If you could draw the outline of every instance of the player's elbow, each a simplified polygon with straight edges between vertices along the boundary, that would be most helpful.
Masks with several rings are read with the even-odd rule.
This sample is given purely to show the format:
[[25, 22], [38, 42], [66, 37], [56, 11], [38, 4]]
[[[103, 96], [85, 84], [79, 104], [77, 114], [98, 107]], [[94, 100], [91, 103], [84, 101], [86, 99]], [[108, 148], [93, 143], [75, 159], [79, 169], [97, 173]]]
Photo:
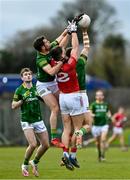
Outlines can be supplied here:
[[50, 76], [53, 76], [57, 73], [53, 70], [49, 70], [48, 73]]

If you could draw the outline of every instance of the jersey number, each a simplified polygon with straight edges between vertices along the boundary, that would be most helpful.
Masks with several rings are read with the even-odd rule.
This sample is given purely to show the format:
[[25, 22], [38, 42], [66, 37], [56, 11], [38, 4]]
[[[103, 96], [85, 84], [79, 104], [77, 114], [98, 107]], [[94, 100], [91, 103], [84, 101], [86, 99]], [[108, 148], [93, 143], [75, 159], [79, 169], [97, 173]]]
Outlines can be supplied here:
[[69, 81], [70, 77], [69, 79], [68, 73], [60, 72], [59, 72], [57, 76], [58, 83], [59, 82], [65, 82]]

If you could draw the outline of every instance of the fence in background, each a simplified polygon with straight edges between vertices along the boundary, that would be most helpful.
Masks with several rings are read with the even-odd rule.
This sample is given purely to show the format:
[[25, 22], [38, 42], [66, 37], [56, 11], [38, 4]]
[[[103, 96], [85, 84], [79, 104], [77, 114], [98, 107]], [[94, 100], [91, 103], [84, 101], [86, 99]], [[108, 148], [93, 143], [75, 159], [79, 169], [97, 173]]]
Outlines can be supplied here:
[[[25, 141], [24, 135], [21, 129], [20, 122], [20, 114], [19, 109], [17, 110], [12, 110], [11, 107], [11, 103], [13, 94], [11, 93], [5, 93], [0, 96], [0, 143], [3, 144], [3, 143], [8, 145], [9, 144], [11, 143], [13, 145], [22, 145], [26, 144], [26, 139]], [[128, 118], [127, 126], [130, 127], [130, 89], [110, 89], [105, 92], [106, 101], [108, 101], [111, 105], [113, 114], [121, 104], [125, 108], [127, 112]], [[50, 132], [49, 119], [50, 112], [49, 110], [44, 103], [41, 103], [41, 107], [43, 119], [44, 120], [49, 132]], [[90, 103], [91, 102], [94, 100], [95, 91], [89, 91], [88, 94]], [[58, 131], [60, 135], [62, 131], [62, 124], [60, 116], [58, 118]]]

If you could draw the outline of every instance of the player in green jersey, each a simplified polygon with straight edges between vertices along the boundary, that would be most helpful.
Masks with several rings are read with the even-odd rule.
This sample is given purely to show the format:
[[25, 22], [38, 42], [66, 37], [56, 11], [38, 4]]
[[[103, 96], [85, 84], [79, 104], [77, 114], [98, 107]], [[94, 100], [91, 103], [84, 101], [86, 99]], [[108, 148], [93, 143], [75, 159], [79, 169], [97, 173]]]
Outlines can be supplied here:
[[93, 118], [94, 120], [92, 129], [92, 133], [95, 139], [97, 148], [98, 150], [98, 157], [99, 161], [104, 161], [105, 159], [106, 140], [109, 127], [108, 123], [109, 121], [110, 116], [111, 118], [111, 113], [109, 108], [108, 103], [104, 102], [104, 94], [102, 90], [98, 90], [97, 92], [96, 90], [96, 95], [95, 97], [96, 101], [95, 101], [91, 104], [90, 108], [92, 112]]
[[[44, 123], [42, 119], [39, 102], [36, 89], [36, 86], [32, 84], [32, 71], [28, 68], [23, 68], [21, 71], [21, 78], [23, 82], [15, 91], [12, 103], [12, 109], [21, 108], [21, 125], [24, 132], [24, 134], [29, 144], [26, 150], [25, 155], [24, 161], [21, 168], [22, 168], [22, 172], [23, 176], [29, 176], [29, 170], [28, 172], [29, 164], [33, 167], [32, 168], [33, 173], [35, 176], [39, 176], [38, 169], [38, 163], [40, 159], [47, 150], [49, 147], [49, 142], [48, 133]], [[37, 151], [33, 160], [29, 161], [34, 151], [37, 146], [37, 142], [36, 135], [37, 135], [40, 145], [37, 150]]]
[[44, 36], [36, 38], [33, 45], [34, 47], [37, 51], [36, 65], [37, 69], [37, 85], [36, 83], [38, 93], [43, 100], [50, 109], [51, 111], [50, 119], [51, 133], [51, 142], [52, 144], [57, 146], [58, 147], [62, 147], [64, 146], [59, 140], [57, 137], [57, 133], [56, 129], [57, 123], [57, 118], [59, 110], [58, 100], [59, 92], [59, 91], [56, 80], [55, 79], [55, 75], [59, 70], [63, 63], [62, 61], [58, 61], [60, 62], [55, 66], [53, 67], [49, 64], [51, 59], [50, 50], [54, 47], [60, 44], [60, 43], [65, 36], [67, 36], [68, 31], [66, 28], [63, 33], [54, 41], [51, 44]]

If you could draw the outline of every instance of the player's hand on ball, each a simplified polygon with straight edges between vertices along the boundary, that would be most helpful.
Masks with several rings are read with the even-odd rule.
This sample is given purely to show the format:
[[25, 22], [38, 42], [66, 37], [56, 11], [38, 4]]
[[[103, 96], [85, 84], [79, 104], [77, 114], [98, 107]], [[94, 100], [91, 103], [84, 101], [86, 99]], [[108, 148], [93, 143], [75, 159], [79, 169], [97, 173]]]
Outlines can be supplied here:
[[73, 21], [76, 22], [77, 25], [78, 23], [83, 17], [84, 13], [82, 13], [80, 14], [79, 15], [74, 17]]
[[71, 35], [71, 23], [72, 22], [68, 21], [68, 25], [66, 29], [67, 29], [68, 34]]
[[71, 34], [73, 32], [77, 32], [77, 27], [76, 22], [72, 21], [70, 26], [71, 30]]
[[67, 28], [68, 34], [71, 34], [73, 32], [77, 32], [77, 27], [76, 22], [72, 20], [72, 22], [68, 21], [68, 25]]

